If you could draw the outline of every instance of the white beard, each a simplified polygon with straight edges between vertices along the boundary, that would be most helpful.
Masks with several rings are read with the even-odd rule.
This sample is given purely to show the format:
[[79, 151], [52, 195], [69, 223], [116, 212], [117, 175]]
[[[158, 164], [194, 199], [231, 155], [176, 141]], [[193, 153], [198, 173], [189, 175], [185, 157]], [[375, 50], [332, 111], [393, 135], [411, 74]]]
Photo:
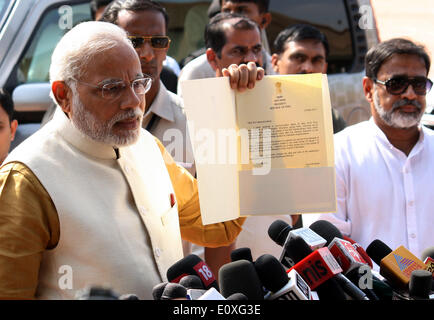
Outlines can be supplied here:
[[374, 92], [374, 105], [377, 112], [380, 117], [388, 126], [396, 128], [406, 129], [418, 125], [423, 115], [423, 111], [422, 108], [416, 100], [415, 102], [419, 112], [409, 113], [404, 113], [399, 110], [395, 110], [399, 107], [399, 101], [395, 102], [391, 109], [387, 111], [380, 105], [378, 93], [375, 87]]
[[[122, 112], [117, 113], [109, 122], [102, 122], [86, 109], [79, 97], [79, 95], [75, 87], [71, 85], [72, 93], [72, 111], [71, 120], [74, 126], [81, 132], [93, 140], [113, 146], [125, 146], [133, 144], [139, 139], [141, 125], [143, 118], [143, 112], [139, 107]], [[140, 125], [137, 130], [126, 130], [121, 133], [113, 134], [113, 127], [117, 121], [135, 117], [133, 118], [140, 117]]]

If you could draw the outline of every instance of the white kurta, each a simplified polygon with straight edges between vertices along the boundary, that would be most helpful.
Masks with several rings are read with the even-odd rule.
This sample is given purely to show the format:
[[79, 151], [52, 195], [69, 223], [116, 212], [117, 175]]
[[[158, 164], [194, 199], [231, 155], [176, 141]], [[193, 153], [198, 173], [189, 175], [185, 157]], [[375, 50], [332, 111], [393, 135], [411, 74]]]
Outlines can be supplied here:
[[[135, 145], [119, 148], [119, 158], [111, 146], [93, 141], [81, 134], [71, 123], [61, 110], [57, 109], [53, 120], [15, 149], [8, 159], [22, 162], [30, 168], [50, 195], [58, 213], [60, 224], [60, 239], [56, 248], [44, 252], [40, 271], [37, 298], [44, 299], [73, 299], [77, 291], [89, 285], [107, 285], [119, 293], [133, 293], [138, 295], [140, 299], [152, 299], [152, 287], [165, 280], [167, 268], [183, 257], [182, 252], [177, 205], [171, 206], [170, 195], [175, 193], [162, 156], [154, 137], [143, 129], [139, 140]], [[72, 271], [72, 289], [61, 285], [65, 270]]]
[[333, 222], [343, 233], [359, 243], [365, 248], [375, 239], [380, 239], [393, 250], [402, 245], [419, 257], [422, 251], [427, 248], [433, 246], [434, 242], [431, 233], [434, 226], [434, 208], [433, 204], [434, 194], [434, 131], [422, 126], [420, 138], [408, 156], [393, 146], [372, 119], [349, 127], [334, 136], [336, 171], [337, 198], [338, 210], [336, 214], [322, 214], [319, 218]]

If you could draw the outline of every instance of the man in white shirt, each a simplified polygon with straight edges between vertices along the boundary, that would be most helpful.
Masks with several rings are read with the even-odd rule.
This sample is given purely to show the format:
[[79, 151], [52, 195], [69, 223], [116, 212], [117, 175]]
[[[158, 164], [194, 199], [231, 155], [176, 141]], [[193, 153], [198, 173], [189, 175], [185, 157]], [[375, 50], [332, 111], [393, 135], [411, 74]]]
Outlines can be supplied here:
[[419, 258], [424, 249], [432, 245], [431, 229], [434, 224], [433, 205], [434, 192], [432, 186], [434, 175], [434, 132], [420, 125], [420, 120], [426, 106], [425, 94], [431, 89], [432, 83], [427, 77], [430, 66], [430, 59], [424, 48], [404, 39], [393, 39], [381, 43], [367, 53], [365, 62], [366, 76], [363, 80], [363, 87], [366, 98], [370, 104], [372, 116], [370, 120], [348, 127], [335, 135], [334, 145], [335, 149], [337, 199], [338, 209], [335, 214], [322, 214], [319, 218], [333, 222], [342, 232], [366, 248], [373, 240], [380, 239], [393, 249], [403, 245]]

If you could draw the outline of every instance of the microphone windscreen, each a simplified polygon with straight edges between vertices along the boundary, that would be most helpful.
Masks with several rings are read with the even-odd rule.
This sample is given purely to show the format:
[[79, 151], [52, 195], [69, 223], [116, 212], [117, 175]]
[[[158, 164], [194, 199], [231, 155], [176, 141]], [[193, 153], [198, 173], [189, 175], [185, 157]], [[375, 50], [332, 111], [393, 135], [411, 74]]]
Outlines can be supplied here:
[[163, 292], [165, 288], [168, 283], [169, 282], [165, 282], [158, 284], [153, 287], [152, 294], [154, 300], [160, 300]]
[[432, 273], [426, 270], [414, 270], [411, 274], [409, 285], [409, 292], [411, 297], [426, 299], [428, 299], [432, 286], [432, 280], [433, 276]]
[[328, 246], [333, 240], [336, 237], [343, 239], [343, 235], [342, 234], [337, 227], [330, 222], [325, 220], [317, 220], [310, 225], [309, 228], [325, 239], [327, 241], [325, 246]]
[[346, 296], [344, 291], [337, 281], [336, 279], [332, 278], [326, 281], [316, 288], [316, 291], [319, 297], [320, 301], [322, 300], [327, 301], [342, 301], [347, 300], [347, 296]]
[[276, 220], [269, 226], [268, 233], [269, 237], [277, 244], [281, 246], [283, 246], [286, 240], [288, 235], [292, 228], [289, 224], [282, 220]]
[[181, 285], [177, 283], [168, 283], [165, 287], [161, 296], [160, 300], [167, 300], [182, 299], [186, 298], [187, 294], [187, 289]]
[[381, 262], [382, 259], [392, 252], [392, 249], [379, 239], [375, 239], [377, 240], [372, 241], [370, 245], [366, 248], [366, 251], [369, 256], [376, 264], [380, 266]]
[[434, 247], [430, 247], [426, 249], [422, 252], [421, 256], [421, 260], [423, 261], [428, 257], [432, 257], [430, 258], [434, 259]]
[[187, 275], [180, 279], [179, 284], [183, 286], [188, 289], [204, 289], [203, 283], [199, 277], [195, 275]]
[[248, 300], [264, 300], [262, 285], [252, 262], [244, 260], [233, 261], [222, 266], [219, 271], [219, 277], [220, 293], [226, 298], [235, 293], [242, 293], [247, 296]]
[[302, 237], [297, 236], [289, 240], [286, 246], [286, 251], [287, 253], [295, 263], [297, 263], [302, 260], [314, 251], [309, 246]]
[[167, 279], [171, 282], [179, 283], [182, 278], [187, 275], [194, 275], [198, 276], [201, 280], [206, 290], [212, 287], [218, 290], [217, 282], [214, 275], [211, 270], [205, 262], [198, 256], [194, 254], [191, 254], [181, 259], [171, 266], [167, 271]]
[[235, 293], [231, 295], [226, 298], [226, 300], [248, 300], [247, 296], [241, 293]]
[[252, 256], [251, 249], [246, 247], [241, 247], [243, 248], [238, 248], [232, 251], [231, 254], [231, 261], [243, 260], [247, 260], [248, 261], [253, 262], [253, 258]]
[[264, 287], [272, 292], [277, 292], [286, 285], [289, 281], [288, 276], [282, 264], [273, 256], [269, 254], [262, 255], [255, 261], [254, 265], [258, 275], [261, 282]]

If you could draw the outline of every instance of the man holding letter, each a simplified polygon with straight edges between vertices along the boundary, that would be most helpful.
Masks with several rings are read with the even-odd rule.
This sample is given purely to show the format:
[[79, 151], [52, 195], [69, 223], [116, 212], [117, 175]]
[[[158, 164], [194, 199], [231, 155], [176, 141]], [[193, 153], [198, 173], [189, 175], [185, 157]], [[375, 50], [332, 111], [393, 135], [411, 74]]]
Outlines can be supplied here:
[[[239, 219], [203, 226], [199, 207], [197, 182], [186, 170], [175, 163], [159, 141], [140, 127], [146, 102], [144, 96], [151, 84], [151, 79], [142, 74], [139, 58], [124, 30], [112, 24], [103, 22], [83, 22], [66, 33], [54, 50], [50, 68], [51, 94], [58, 106], [53, 119], [39, 131], [20, 145], [8, 156], [0, 170], [0, 298], [17, 299], [72, 299], [77, 290], [89, 285], [109, 285], [119, 293], [134, 293], [141, 299], [152, 299], [152, 287], [165, 280], [167, 269], [182, 257], [181, 238], [206, 246], [220, 246], [232, 243], [240, 231], [244, 219]], [[257, 69], [232, 68], [229, 75], [240, 79], [239, 86], [246, 87], [250, 72], [257, 74]]]

